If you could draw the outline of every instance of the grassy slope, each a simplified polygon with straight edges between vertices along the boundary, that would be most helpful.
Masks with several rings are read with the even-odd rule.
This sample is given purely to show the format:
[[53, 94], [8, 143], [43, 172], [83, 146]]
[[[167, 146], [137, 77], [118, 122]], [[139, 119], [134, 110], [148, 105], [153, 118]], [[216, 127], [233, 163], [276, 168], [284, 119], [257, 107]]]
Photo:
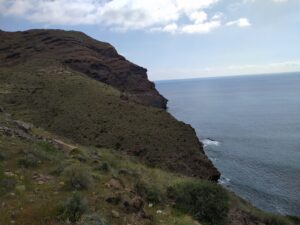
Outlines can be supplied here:
[[0, 104], [15, 117], [32, 123], [82, 144], [100, 147], [108, 147], [124, 151], [132, 155], [136, 155], [149, 165], [202, 178], [216, 178], [218, 173], [204, 154], [193, 129], [185, 124], [177, 121], [166, 111], [155, 108], [147, 107], [122, 100], [119, 91], [61, 66], [57, 62], [37, 60], [23, 65], [21, 64], [10, 69], [0, 68]]
[[[65, 224], [64, 222], [57, 219], [58, 208], [68, 197], [72, 195], [72, 191], [65, 189], [60, 183], [67, 180], [62, 173], [52, 172], [69, 166], [78, 164], [93, 176], [93, 184], [88, 190], [80, 192], [88, 201], [88, 213], [98, 213], [106, 222], [106, 224], [146, 224], [145, 220], [140, 218], [135, 214], [128, 214], [122, 211], [122, 207], [110, 204], [105, 200], [107, 197], [115, 194], [115, 190], [106, 187], [105, 185], [109, 180], [113, 178], [121, 180], [127, 190], [121, 190], [123, 198], [129, 198], [135, 196], [134, 191], [134, 186], [137, 182], [142, 180], [148, 183], [157, 183], [160, 189], [167, 183], [173, 182], [179, 178], [172, 174], [169, 174], [156, 169], [150, 169], [140, 164], [135, 160], [131, 161], [128, 157], [112, 150], [95, 148], [79, 147], [81, 153], [81, 161], [84, 157], [84, 162], [77, 160], [75, 155], [64, 155], [62, 151], [53, 147], [45, 142], [34, 142], [13, 137], [9, 137], [0, 135], [0, 146], [1, 154], [5, 156], [5, 160], [0, 162], [1, 167], [0, 176], [0, 182], [6, 179], [13, 179], [16, 183], [14, 187], [5, 188], [1, 185], [0, 190], [1, 205], [0, 208], [0, 224], [9, 224], [12, 220], [19, 224], [25, 225], [52, 224]], [[161, 206], [157, 205], [151, 208], [145, 207], [146, 212], [154, 216], [155, 224], [193, 224], [193, 220], [189, 216], [176, 213], [168, 206]], [[39, 167], [23, 169], [17, 162], [29, 153], [33, 153], [39, 158], [40, 162]], [[34, 174], [50, 175], [51, 178], [42, 184], [33, 179]], [[111, 168], [109, 172], [97, 170], [101, 162], [107, 162]], [[120, 213], [120, 218], [113, 218], [110, 212], [114, 209]], [[120, 169], [135, 173], [131, 175], [118, 174]], [[159, 209], [163, 209], [167, 214], [162, 215], [155, 212]], [[8, 171], [14, 173], [13, 178], [3, 174]], [[18, 190], [24, 186], [26, 190]], [[97, 164], [94, 160], [97, 155]]]
[[[116, 225], [138, 224], [179, 225], [194, 225], [195, 221], [188, 215], [183, 214], [172, 208], [172, 202], [166, 195], [167, 187], [180, 182], [195, 181], [195, 179], [170, 173], [157, 169], [150, 168], [141, 164], [134, 158], [122, 154], [118, 151], [104, 148], [89, 147], [78, 145], [78, 150], [66, 156], [62, 151], [43, 141], [34, 141], [21, 139], [17, 137], [10, 137], [0, 133], [0, 151], [1, 155], [0, 166], [0, 181], [2, 185], [4, 180], [13, 180], [15, 185], [0, 186], [0, 196], [1, 200], [0, 213], [0, 224], [10, 224], [12, 220], [17, 224], [27, 225], [67, 224], [58, 218], [58, 210], [62, 202], [72, 195], [72, 191], [65, 188], [62, 182], [67, 182], [64, 170], [72, 165], [78, 165], [93, 177], [93, 182], [87, 190], [82, 190], [81, 195], [88, 201], [88, 213], [97, 213], [107, 224]], [[148, 206], [148, 201], [144, 198], [145, 205], [144, 209], [147, 215], [151, 215], [153, 220], [143, 218], [137, 213], [128, 213], [120, 203], [116, 205], [108, 203], [106, 199], [111, 196], [121, 195], [122, 201], [132, 198], [138, 194], [135, 187], [138, 183], [155, 189], [162, 196], [161, 203], [156, 204], [152, 207]], [[238, 209], [239, 214], [243, 214], [245, 218], [236, 218], [230, 217], [231, 221], [238, 222], [233, 224], [290, 225], [294, 224], [289, 218], [277, 217], [263, 213], [232, 194], [228, 193], [230, 200], [230, 209]], [[24, 169], [17, 163], [29, 154], [33, 154], [39, 159], [38, 166]], [[42, 135], [47, 138], [58, 138], [67, 142], [70, 140], [49, 133], [41, 129], [33, 128], [32, 133]], [[113, 178], [118, 180], [125, 186], [120, 190], [108, 188], [106, 184]], [[16, 126], [0, 112], [0, 126], [11, 127]], [[51, 176], [48, 180], [40, 184], [34, 178], [35, 174]], [[103, 162], [107, 163], [111, 167], [108, 171], [98, 169]], [[120, 216], [116, 218], [112, 216], [112, 210], [119, 212]], [[11, 172], [13, 176], [5, 174], [5, 172]], [[163, 213], [158, 213], [159, 209]]]

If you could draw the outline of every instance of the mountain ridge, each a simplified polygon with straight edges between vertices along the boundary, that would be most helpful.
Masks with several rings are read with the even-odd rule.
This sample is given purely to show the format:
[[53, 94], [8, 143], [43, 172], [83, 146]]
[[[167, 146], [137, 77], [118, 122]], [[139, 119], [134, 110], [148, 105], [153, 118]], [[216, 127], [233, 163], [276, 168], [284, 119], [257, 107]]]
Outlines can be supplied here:
[[38, 29], [19, 32], [7, 32], [1, 31], [0, 38], [2, 41], [0, 51], [0, 66], [12, 65], [28, 61], [32, 58], [41, 57], [46, 57], [55, 59], [77, 71], [82, 73], [91, 78], [115, 87], [123, 93], [125, 98], [130, 98], [138, 103], [160, 108], [166, 108], [167, 101], [155, 88], [154, 83], [149, 81], [147, 75], [147, 69], [130, 62], [120, 55], [113, 46], [108, 43], [99, 41], [89, 37], [82, 32], [74, 31], [52, 30]]

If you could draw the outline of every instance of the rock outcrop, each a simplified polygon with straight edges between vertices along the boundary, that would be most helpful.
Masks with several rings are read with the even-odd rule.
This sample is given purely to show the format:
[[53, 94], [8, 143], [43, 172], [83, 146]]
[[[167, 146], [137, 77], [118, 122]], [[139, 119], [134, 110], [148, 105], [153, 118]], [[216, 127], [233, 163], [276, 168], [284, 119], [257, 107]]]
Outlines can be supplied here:
[[114, 87], [124, 93], [124, 97], [145, 105], [161, 108], [166, 108], [167, 101], [163, 96], [159, 94], [155, 87], [154, 83], [149, 81], [147, 77], [147, 70], [130, 62], [120, 55], [113, 46], [107, 43], [95, 40], [80, 32], [70, 31], [68, 32], [60, 30], [31, 30], [23, 32], [6, 32], [0, 31], [0, 66], [11, 65], [24, 62], [34, 58], [49, 58], [58, 60], [66, 66], [78, 71], [95, 80], [105, 83]]

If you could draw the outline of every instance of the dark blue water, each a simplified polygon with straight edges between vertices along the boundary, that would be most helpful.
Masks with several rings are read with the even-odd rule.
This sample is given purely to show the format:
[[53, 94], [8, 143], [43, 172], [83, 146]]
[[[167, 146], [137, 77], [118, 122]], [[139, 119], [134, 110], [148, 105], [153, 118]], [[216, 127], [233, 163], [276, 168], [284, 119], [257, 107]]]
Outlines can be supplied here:
[[205, 151], [222, 174], [221, 183], [228, 188], [249, 201], [254, 205], [267, 211], [283, 214], [300, 215], [300, 73], [298, 74], [291, 74], [214, 78], [206, 78], [189, 80], [167, 81], [157, 82], [157, 88], [169, 101], [168, 106], [170, 111], [176, 118], [192, 125], [196, 130], [199, 137], [206, 144]]

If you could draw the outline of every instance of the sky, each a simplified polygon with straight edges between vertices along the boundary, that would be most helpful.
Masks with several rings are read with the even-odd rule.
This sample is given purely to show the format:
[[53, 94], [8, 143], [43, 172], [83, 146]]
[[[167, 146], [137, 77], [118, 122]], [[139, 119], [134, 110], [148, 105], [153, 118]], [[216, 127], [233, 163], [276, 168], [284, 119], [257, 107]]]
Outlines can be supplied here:
[[149, 80], [183, 79], [188, 78], [251, 74], [274, 73], [300, 71], [300, 0], [0, 0], [0, 29], [7, 31], [15, 31], [39, 28], [52, 29], [79, 30], [98, 40], [111, 43], [118, 51], [122, 55], [132, 62], [148, 69]]

